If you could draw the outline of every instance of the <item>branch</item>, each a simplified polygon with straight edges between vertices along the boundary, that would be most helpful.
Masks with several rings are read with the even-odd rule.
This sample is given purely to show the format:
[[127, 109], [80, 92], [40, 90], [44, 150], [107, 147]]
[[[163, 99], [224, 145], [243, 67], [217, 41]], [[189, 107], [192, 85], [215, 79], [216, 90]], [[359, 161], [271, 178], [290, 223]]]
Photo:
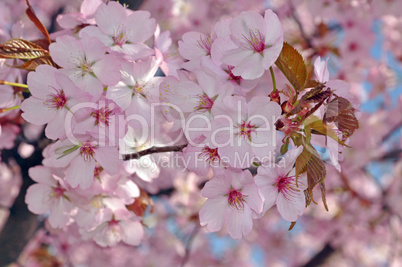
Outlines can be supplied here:
[[298, 16], [295, 8], [293, 4], [290, 4], [291, 12], [292, 12], [292, 16], [298, 26], [299, 29], [302, 37], [305, 41], [308, 47], [314, 49], [315, 51], [315, 49], [312, 43], [310, 38], [307, 36], [305, 32], [302, 24]]
[[23, 160], [19, 155], [17, 150], [18, 144], [17, 142], [12, 150], [1, 150], [2, 160], [6, 161], [11, 158], [15, 159], [20, 167], [23, 181], [19, 194], [10, 210], [10, 213], [7, 221], [0, 233], [0, 266], [6, 266], [16, 261], [26, 245], [33, 236], [39, 227], [41, 226], [37, 216], [29, 211], [25, 202], [26, 189], [33, 183], [28, 174], [28, 168], [41, 164], [42, 158], [42, 149], [37, 147], [31, 157]]
[[185, 144], [183, 145], [172, 146], [160, 147], [152, 147], [148, 149], [143, 150], [135, 153], [130, 154], [126, 154], [122, 155], [122, 157], [124, 161], [134, 159], [138, 159], [143, 156], [156, 153], [171, 152], [180, 152], [189, 144]]
[[188, 260], [189, 260], [191, 249], [191, 247], [195, 237], [199, 231], [200, 229], [199, 225], [195, 225], [195, 226], [187, 242], [186, 241], [185, 250], [185, 254], [182, 259], [181, 266], [182, 267], [184, 267]]
[[331, 245], [327, 243], [322, 249], [321, 251], [320, 251], [307, 262], [306, 264], [302, 265], [302, 267], [309, 267], [322, 266], [335, 251], [336, 253], [336, 251]]

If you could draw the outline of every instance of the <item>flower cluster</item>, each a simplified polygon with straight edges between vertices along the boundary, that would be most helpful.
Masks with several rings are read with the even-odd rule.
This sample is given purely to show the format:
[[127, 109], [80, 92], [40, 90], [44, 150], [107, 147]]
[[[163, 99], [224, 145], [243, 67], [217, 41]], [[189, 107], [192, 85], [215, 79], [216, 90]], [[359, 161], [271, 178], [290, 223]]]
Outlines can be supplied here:
[[[260, 218], [275, 204], [282, 218], [294, 224], [313, 199], [312, 189], [320, 185], [325, 206], [325, 164], [313, 145], [329, 148], [332, 164], [339, 169], [340, 149], [358, 127], [347, 82], [330, 79], [326, 61], [317, 58], [314, 64], [315, 79], [299, 52], [284, 40], [284, 33], [277, 15], [269, 8], [262, 16], [256, 12], [246, 11], [234, 17], [221, 20], [208, 33], [186, 32], [177, 46], [183, 60], [169, 58], [171, 41], [168, 32], [162, 32], [148, 11], [132, 11], [116, 2], [84, 1], [80, 13], [60, 15], [57, 22], [65, 29], [47, 36], [48, 46], [41, 46], [23, 39], [11, 39], [7, 44], [16, 59], [30, 59], [21, 66], [28, 70], [27, 85], [30, 95], [20, 105], [23, 120], [36, 125], [46, 125], [45, 136], [54, 141], [43, 150], [43, 165], [30, 168], [29, 175], [36, 183], [27, 190], [26, 200], [29, 210], [37, 214], [48, 213], [50, 227], [68, 229], [76, 227], [81, 238], [94, 241], [101, 246], [114, 246], [121, 241], [130, 245], [140, 244], [144, 234], [144, 217], [150, 210], [148, 193], [158, 192], [178, 177], [180, 172], [190, 171], [207, 180], [200, 194], [206, 199], [199, 212], [199, 222], [209, 231], [219, 231], [224, 227], [232, 237], [238, 239], [249, 234], [253, 226], [253, 220]], [[180, 159], [176, 163], [170, 153], [167, 160], [169, 168], [162, 168], [163, 162], [150, 153], [177, 151]], [[275, 77], [286, 81], [280, 88]], [[18, 51], [23, 43], [25, 51]]]

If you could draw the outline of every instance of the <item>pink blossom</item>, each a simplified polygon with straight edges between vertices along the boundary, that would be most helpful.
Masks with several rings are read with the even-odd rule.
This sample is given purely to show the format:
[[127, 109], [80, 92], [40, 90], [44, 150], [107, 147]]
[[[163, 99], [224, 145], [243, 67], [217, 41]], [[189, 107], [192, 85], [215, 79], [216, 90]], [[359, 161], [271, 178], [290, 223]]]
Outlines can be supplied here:
[[131, 213], [126, 210], [118, 210], [113, 213], [111, 210], [107, 210], [105, 217], [105, 222], [96, 227], [94, 230], [87, 232], [81, 230], [81, 233], [85, 239], [92, 238], [99, 245], [103, 247], [114, 246], [118, 243], [122, 241], [127, 244], [135, 246], [140, 244], [141, 240], [143, 236], [143, 228], [138, 218]]
[[236, 76], [240, 76], [245, 79], [255, 79], [261, 77], [266, 69], [267, 71], [271, 65], [273, 65], [280, 53], [283, 45], [283, 30], [280, 22], [277, 16], [270, 10], [266, 10], [264, 17], [253, 11], [247, 11], [243, 12], [238, 16], [232, 19], [230, 26], [233, 41], [237, 44], [238, 48], [231, 50], [221, 59], [225, 64], [233, 66], [232, 73]]
[[182, 38], [184, 40], [178, 42], [179, 46], [179, 52], [182, 57], [188, 60], [188, 62], [184, 63], [183, 67], [189, 70], [194, 70], [200, 66], [200, 60], [206, 57], [208, 58], [211, 57], [211, 49], [214, 42], [217, 38], [222, 37], [229, 36], [230, 32], [229, 26], [230, 20], [223, 20], [219, 21], [209, 33], [205, 34], [197, 32], [188, 32], [184, 34]]
[[269, 100], [268, 97], [256, 97], [252, 99], [247, 104], [243, 97], [237, 96], [228, 96], [215, 104], [212, 111], [214, 118], [211, 122], [211, 130], [205, 133], [207, 139], [205, 142], [210, 148], [214, 148], [218, 147], [220, 156], [224, 158], [230, 166], [237, 168], [246, 168], [250, 166], [256, 156], [258, 161], [264, 161], [273, 156], [276, 144], [276, 131], [274, 125], [275, 121], [280, 117], [281, 110], [278, 104]]
[[61, 72], [65, 73], [79, 88], [97, 98], [102, 94], [104, 86], [111, 86], [116, 84], [120, 79], [120, 60], [115, 56], [106, 54], [107, 50], [104, 44], [95, 38], [85, 38], [78, 40], [70, 36], [63, 36], [56, 39], [57, 40], [48, 47], [52, 58], [56, 64], [63, 68]]
[[301, 145], [300, 147], [289, 150], [281, 160], [279, 163], [274, 166], [265, 166], [263, 165], [258, 168], [258, 173], [255, 177], [255, 180], [263, 195], [265, 200], [264, 205], [263, 214], [274, 205], [275, 203], [280, 214], [285, 220], [293, 222], [297, 220], [297, 218], [303, 214], [305, 207], [305, 196], [303, 191], [307, 188], [307, 181], [303, 175], [296, 179], [294, 165], [297, 158], [302, 152], [303, 148]]
[[93, 181], [95, 168], [97, 163], [106, 171], [111, 175], [117, 174], [119, 172], [122, 161], [119, 157], [117, 147], [104, 146], [93, 140], [86, 138], [81, 138], [81, 140], [76, 140], [77, 143], [73, 143], [68, 139], [56, 142], [52, 147], [50, 153], [50, 162], [56, 167], [66, 167], [65, 180], [74, 188], [79, 186], [83, 189], [86, 189], [90, 187]]
[[72, 221], [72, 211], [74, 207], [72, 200], [73, 195], [69, 191], [68, 187], [60, 177], [60, 174], [54, 170], [44, 166], [37, 166], [29, 169], [29, 176], [37, 183], [29, 187], [26, 194], [25, 201], [27, 204], [30, 211], [36, 214], [42, 214], [50, 210], [49, 217], [50, 226], [57, 228], [61, 228], [63, 227]]
[[83, 99], [83, 94], [68, 77], [63, 74], [58, 70], [48, 65], [42, 65], [37, 67], [36, 71], [28, 74], [28, 85], [32, 96], [23, 101], [21, 105], [21, 109], [23, 112], [22, 117], [27, 121], [34, 124], [39, 125], [47, 124], [45, 131], [47, 138], [54, 139], [60, 138], [66, 135], [65, 123], [65, 119], [71, 108], [75, 103], [76, 105], [78, 99]]
[[101, 4], [97, 10], [95, 16], [97, 26], [89, 26], [80, 31], [80, 37], [88, 36], [97, 38], [113, 51], [127, 55], [126, 59], [133, 60], [143, 59], [152, 55], [155, 52], [143, 43], [147, 40], [154, 34], [156, 26], [155, 19], [150, 18], [150, 13], [147, 11], [135, 11], [133, 12], [125, 8], [119, 3], [112, 1], [107, 4]]
[[[157, 103], [159, 99], [159, 86], [163, 78], [154, 76], [159, 66], [159, 63], [154, 56], [149, 59], [130, 64], [129, 62], [122, 64], [121, 75], [122, 77], [120, 82], [107, 90], [106, 96], [111, 99], [125, 111], [129, 125], [136, 129], [139, 129], [152, 126], [153, 122], [151, 119], [152, 109], [153, 108], [151, 103]], [[141, 116], [142, 120], [138, 120], [138, 116]]]
[[253, 223], [252, 218], [256, 215], [262, 212], [263, 206], [263, 199], [251, 173], [247, 170], [243, 171], [237, 170], [226, 170], [217, 175], [207, 182], [201, 192], [202, 196], [208, 198], [200, 210], [200, 222], [202, 226], [206, 226], [207, 230], [214, 232], [221, 230], [224, 225], [232, 238], [239, 239], [246, 235], [251, 231]]

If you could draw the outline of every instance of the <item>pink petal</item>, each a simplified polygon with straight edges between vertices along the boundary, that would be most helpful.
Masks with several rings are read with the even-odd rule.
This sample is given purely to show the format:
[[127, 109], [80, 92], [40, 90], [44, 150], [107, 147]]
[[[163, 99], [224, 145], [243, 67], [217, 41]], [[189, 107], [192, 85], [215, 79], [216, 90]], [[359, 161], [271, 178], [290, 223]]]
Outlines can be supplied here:
[[207, 182], [201, 191], [201, 195], [204, 197], [209, 198], [218, 198], [222, 197], [230, 191], [231, 185], [231, 177], [229, 176], [218, 176], [213, 178]]
[[253, 54], [244, 59], [243, 61], [236, 65], [234, 69], [232, 69], [232, 73], [236, 76], [240, 76], [245, 79], [250, 79], [248, 80], [256, 79], [262, 76], [264, 72], [263, 64], [263, 60], [264, 58], [258, 53], [253, 53]]
[[178, 49], [180, 54], [183, 58], [191, 60], [193, 59], [197, 59], [203, 56], [207, 55], [207, 52], [200, 46], [198, 42], [201, 38], [203, 39], [207, 38], [207, 36], [201, 33], [197, 32], [187, 32], [182, 36], [183, 41], [179, 41], [178, 43], [179, 47]]
[[68, 200], [63, 197], [59, 197], [59, 199], [54, 201], [51, 208], [49, 218], [49, 222], [52, 227], [57, 228], [61, 228], [65, 226], [70, 220], [70, 213], [73, 206], [72, 205]]
[[54, 179], [52, 174], [49, 168], [44, 166], [37, 166], [30, 168], [28, 172], [31, 179], [38, 183], [45, 184], [49, 186], [56, 186], [57, 184], [56, 180]]
[[[52, 43], [49, 47], [50, 54], [55, 63], [64, 68], [73, 68], [77, 66], [77, 58], [80, 59], [84, 58], [84, 51], [81, 45], [80, 41], [71, 36], [63, 36], [58, 38], [57, 38], [55, 43]], [[66, 52], [67, 51], [70, 53], [66, 54]]]
[[262, 212], [263, 210], [264, 203], [262, 195], [259, 190], [256, 184], [251, 184], [244, 187], [243, 188], [241, 192], [241, 193], [247, 197], [245, 197], [247, 205], [255, 212], [258, 214]]
[[141, 11], [135, 11], [130, 15], [128, 16], [127, 21], [127, 26], [130, 30], [129, 33], [130, 31], [129, 41], [134, 42], [132, 43], [139, 42], [144, 42], [150, 38], [154, 33], [156, 28], [156, 22], [154, 18], [150, 19], [150, 13], [147, 11], [139, 10]]
[[105, 45], [109, 47], [113, 46], [114, 44], [113, 38], [111, 36], [107, 35], [99, 28], [95, 26], [88, 26], [84, 28], [79, 32], [80, 39], [81, 38], [88, 38], [92, 37], [96, 38], [102, 42]]
[[51, 205], [51, 200], [50, 196], [52, 193], [52, 189], [48, 185], [42, 184], [35, 184], [30, 186], [27, 190], [26, 196], [25, 197], [25, 201], [28, 205], [28, 209], [33, 213], [38, 214], [42, 214], [46, 212], [50, 209]]
[[30, 93], [35, 97], [44, 100], [48, 98], [48, 94], [52, 87], [58, 87], [56, 82], [54, 78], [54, 74], [57, 73], [57, 69], [48, 65], [40, 65], [36, 68], [35, 72], [29, 72], [27, 78], [27, 82], [29, 89]]
[[269, 9], [265, 11], [264, 19], [267, 26], [266, 28], [266, 32], [264, 33], [265, 37], [265, 44], [273, 45], [275, 43], [280, 43], [280, 47], [282, 47], [283, 39], [283, 29], [281, 24], [280, 21], [277, 16], [272, 10]]
[[33, 124], [38, 125], [42, 125], [47, 123], [53, 119], [56, 116], [57, 110], [48, 107], [43, 104], [44, 100], [33, 98], [35, 97], [29, 97], [29, 98], [25, 100], [22, 102], [20, 107], [22, 111], [23, 111], [22, 116], [25, 120]]
[[66, 172], [66, 181], [74, 188], [75, 188], [79, 185], [81, 189], [86, 189], [90, 187], [93, 181], [94, 177], [94, 173], [96, 162], [92, 159], [91, 158], [90, 162], [86, 162], [83, 158], [82, 156], [78, 156], [73, 160], [72, 161]]
[[97, 148], [94, 156], [97, 162], [111, 175], [117, 174], [120, 170], [120, 168], [122, 164], [119, 153], [116, 147], [103, 146]]
[[241, 211], [231, 208], [226, 209], [225, 214], [225, 224], [228, 232], [232, 238], [236, 239], [240, 239], [244, 236], [248, 234], [252, 229], [253, 224], [251, 215], [251, 211], [247, 204], [245, 205], [243, 210]]
[[85, 59], [89, 62], [96, 62], [104, 58], [105, 54], [107, 50], [105, 45], [100, 41], [96, 38], [91, 37], [89, 38], [82, 38], [81, 41], [82, 47], [85, 54]]
[[211, 232], [215, 232], [220, 230], [223, 226], [225, 213], [225, 210], [230, 210], [228, 203], [227, 197], [222, 197], [213, 199], [208, 199], [201, 208], [199, 213], [200, 223], [202, 226], [206, 226], [207, 230]]
[[114, 36], [116, 34], [116, 30], [121, 28], [125, 24], [127, 20], [127, 16], [125, 8], [121, 4], [112, 1], [107, 4], [109, 5], [101, 4], [98, 8], [95, 15], [95, 19], [98, 26], [104, 33], [110, 36]]
[[140, 244], [144, 233], [143, 228], [139, 222], [137, 221], [122, 221], [118, 223], [121, 225], [121, 231], [122, 229], [121, 236], [124, 243], [131, 245], [136, 246]]
[[250, 37], [250, 30], [254, 31], [257, 36], [258, 30], [263, 37], [266, 31], [267, 26], [263, 19], [261, 15], [254, 11], [243, 11], [240, 15], [233, 18], [230, 27], [231, 32], [233, 36], [241, 42], [245, 42], [243, 35], [248, 38]]
[[121, 77], [120, 70], [120, 62], [118, 58], [112, 55], [105, 55], [102, 59], [94, 64], [93, 69], [93, 70], [95, 74], [104, 85], [112, 86], [117, 84], [119, 81]]
[[303, 214], [305, 207], [306, 201], [305, 203], [305, 198], [304, 194], [302, 190], [300, 190], [296, 197], [293, 197], [289, 200], [282, 195], [283, 194], [278, 194], [276, 205], [279, 212], [283, 219], [284, 219], [291, 222], [297, 221], [298, 217], [299, 216]]
[[46, 137], [50, 139], [55, 140], [64, 136], [66, 136], [65, 121], [66, 115], [68, 111], [64, 108], [56, 111], [56, 116], [50, 121], [49, 122], [45, 130]]

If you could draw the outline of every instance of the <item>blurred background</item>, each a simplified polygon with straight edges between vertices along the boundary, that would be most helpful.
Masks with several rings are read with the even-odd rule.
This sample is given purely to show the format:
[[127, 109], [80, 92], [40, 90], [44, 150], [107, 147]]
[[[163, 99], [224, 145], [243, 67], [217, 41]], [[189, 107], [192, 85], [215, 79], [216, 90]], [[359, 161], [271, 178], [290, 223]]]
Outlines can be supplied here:
[[[28, 211], [24, 199], [28, 187], [33, 183], [27, 172], [29, 168], [41, 163], [43, 148], [50, 142], [43, 136], [43, 128], [24, 123], [17, 110], [1, 115], [0, 212], [0, 266], [113, 266], [351, 266], [402, 266], [402, 168], [401, 151], [402, 127], [402, 1], [398, 0], [312, 0], [272, 1], [256, 0], [236, 1], [214, 0], [134, 0], [120, 2], [132, 9], [148, 10], [160, 26], [161, 32], [169, 30], [173, 48], [168, 56], [173, 59], [178, 56], [177, 44], [184, 32], [193, 31], [206, 33], [222, 18], [234, 16], [245, 10], [253, 10], [262, 14], [265, 9], [271, 8], [279, 17], [284, 28], [285, 40], [299, 49], [308, 64], [318, 57], [328, 60], [331, 79], [342, 79], [351, 84], [351, 91], [358, 106], [360, 127], [351, 138], [348, 148], [343, 149], [340, 173], [328, 163], [326, 180], [328, 213], [320, 201], [320, 192], [316, 192], [317, 204], [310, 205], [292, 230], [288, 231], [289, 223], [281, 219], [276, 210], [272, 208], [261, 220], [255, 220], [252, 232], [244, 240], [234, 240], [224, 233], [209, 233], [198, 225], [198, 210], [202, 201], [200, 194], [200, 178], [191, 172], [175, 176], [162, 184], [157, 184], [169, 171], [161, 172], [154, 185], [145, 185], [153, 203], [153, 212], [148, 211], [144, 218], [147, 225], [146, 238], [138, 248], [121, 244], [111, 248], [101, 248], [94, 243], [76, 238], [72, 234], [75, 230], [64, 231], [48, 227], [45, 216], [36, 216]], [[41, 36], [25, 14], [26, 2], [21, 0], [0, 0], [0, 41], [4, 42], [18, 33], [29, 41]], [[56, 21], [58, 14], [80, 11], [81, 0], [61, 1], [30, 0], [31, 5], [51, 34], [61, 29]], [[4, 97], [10, 86], [0, 85], [0, 108], [15, 100]], [[0, 78], [12, 78], [25, 73], [4, 73], [1, 68], [5, 63], [3, 59], [0, 63]], [[321, 148], [321, 157], [329, 162], [329, 152]]]

